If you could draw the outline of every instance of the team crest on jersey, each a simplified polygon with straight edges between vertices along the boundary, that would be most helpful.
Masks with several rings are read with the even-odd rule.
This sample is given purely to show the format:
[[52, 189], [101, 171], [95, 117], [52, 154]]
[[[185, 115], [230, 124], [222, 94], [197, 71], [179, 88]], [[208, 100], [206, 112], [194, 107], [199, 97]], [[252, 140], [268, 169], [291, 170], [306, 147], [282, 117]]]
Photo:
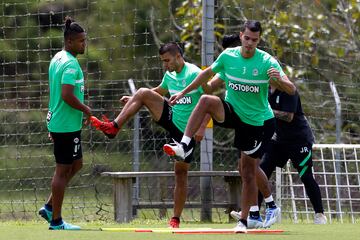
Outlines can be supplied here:
[[186, 80], [184, 78], [182, 81], [182, 86], [185, 87], [186, 87]]
[[85, 88], [83, 84], [80, 88], [81, 93], [83, 93], [85, 89]]
[[256, 69], [253, 69], [252, 74], [254, 76], [258, 76], [259, 72], [258, 69], [254, 68]]

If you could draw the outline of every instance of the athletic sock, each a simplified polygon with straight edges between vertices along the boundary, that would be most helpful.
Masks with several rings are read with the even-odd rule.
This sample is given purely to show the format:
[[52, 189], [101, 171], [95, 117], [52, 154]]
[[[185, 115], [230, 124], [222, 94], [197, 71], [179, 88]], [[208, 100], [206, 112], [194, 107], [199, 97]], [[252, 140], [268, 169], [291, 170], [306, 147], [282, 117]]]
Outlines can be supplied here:
[[181, 140], [181, 143], [187, 144], [185, 145], [188, 146], [190, 144], [191, 138], [187, 136], [184, 135]]
[[114, 127], [118, 129], [119, 128], [118, 123], [114, 120], [113, 122], [112, 120]]
[[269, 208], [275, 208], [277, 207], [273, 199], [272, 195], [268, 196], [270, 197], [265, 198], [266, 207]]
[[238, 220], [241, 222], [247, 227], [247, 220], [242, 219]]
[[249, 214], [250, 218], [254, 218], [256, 219], [260, 217], [259, 208], [257, 205], [255, 206], [251, 206], [250, 209]]
[[45, 204], [45, 209], [49, 211], [52, 211], [52, 205], [48, 204]]

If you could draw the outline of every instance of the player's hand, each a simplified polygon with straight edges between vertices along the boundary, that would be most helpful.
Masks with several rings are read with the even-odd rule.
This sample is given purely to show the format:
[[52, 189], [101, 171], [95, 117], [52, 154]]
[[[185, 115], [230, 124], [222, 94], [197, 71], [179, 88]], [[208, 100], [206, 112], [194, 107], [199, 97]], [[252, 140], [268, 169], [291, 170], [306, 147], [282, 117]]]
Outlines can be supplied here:
[[119, 101], [124, 105], [130, 100], [131, 96], [123, 96]]
[[270, 81], [281, 81], [281, 79], [280, 72], [276, 69], [272, 67], [267, 71], [267, 72]]
[[51, 142], [55, 142], [54, 141], [50, 132], [48, 132], [48, 138]]
[[204, 137], [204, 134], [201, 135], [197, 133], [198, 134], [195, 134], [194, 138], [196, 142], [201, 142]]
[[176, 104], [178, 102], [176, 101], [180, 99], [185, 95], [181, 92], [179, 92], [171, 96], [169, 100], [169, 104], [172, 106]]

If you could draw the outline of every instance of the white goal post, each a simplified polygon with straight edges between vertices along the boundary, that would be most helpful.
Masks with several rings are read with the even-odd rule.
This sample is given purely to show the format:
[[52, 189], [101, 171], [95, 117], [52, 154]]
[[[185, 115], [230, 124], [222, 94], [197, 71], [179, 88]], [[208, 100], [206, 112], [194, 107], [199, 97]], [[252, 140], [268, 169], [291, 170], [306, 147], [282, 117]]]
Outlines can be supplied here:
[[[330, 223], [336, 219], [338, 222], [348, 222], [355, 223], [360, 215], [360, 160], [357, 158], [360, 151], [360, 144], [315, 144], [313, 147], [313, 167], [314, 177], [318, 183], [322, 194], [322, 200], [325, 213]], [[276, 196], [278, 202], [283, 206], [283, 210], [282, 214], [290, 218], [295, 222], [302, 220], [308, 222], [312, 220], [314, 213], [310, 202], [306, 194], [304, 186], [301, 181], [296, 170], [292, 168], [289, 161], [284, 169], [277, 169], [276, 174]]]

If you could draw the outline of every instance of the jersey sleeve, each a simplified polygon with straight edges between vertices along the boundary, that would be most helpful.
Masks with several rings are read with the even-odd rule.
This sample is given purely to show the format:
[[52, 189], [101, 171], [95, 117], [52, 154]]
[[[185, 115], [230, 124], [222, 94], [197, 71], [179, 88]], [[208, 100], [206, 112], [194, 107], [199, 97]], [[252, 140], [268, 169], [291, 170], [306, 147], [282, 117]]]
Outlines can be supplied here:
[[168, 83], [167, 76], [167, 72], [166, 72], [163, 77], [162, 80], [162, 81], [159, 86], [164, 89], [168, 90]]
[[224, 50], [212, 64], [211, 67], [212, 71], [216, 73], [223, 72], [224, 68], [223, 60], [225, 55], [226, 50]]
[[215, 75], [223, 81], [225, 81], [225, 73], [223, 72], [219, 72]]
[[79, 69], [75, 62], [72, 61], [72, 62], [67, 63], [64, 67], [64, 68], [61, 81], [62, 84], [66, 84], [75, 85], [76, 79], [78, 75], [78, 69]]
[[299, 97], [297, 92], [296, 91], [295, 95], [291, 95], [284, 93], [283, 92], [282, 100], [281, 109], [278, 110], [288, 112], [292, 113], [296, 113], [297, 110]]

